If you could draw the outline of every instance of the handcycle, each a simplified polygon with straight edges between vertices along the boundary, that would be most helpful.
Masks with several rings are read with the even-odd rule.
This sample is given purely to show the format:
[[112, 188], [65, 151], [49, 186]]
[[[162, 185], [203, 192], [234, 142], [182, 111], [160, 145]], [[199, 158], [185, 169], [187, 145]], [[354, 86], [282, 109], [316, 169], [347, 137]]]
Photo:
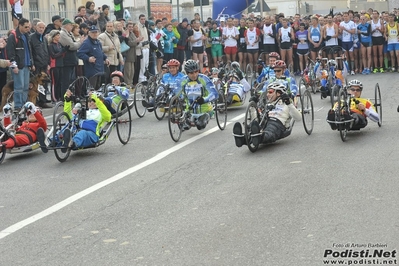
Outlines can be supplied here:
[[[347, 91], [347, 86], [341, 88], [338, 95], [338, 100], [336, 105], [334, 109], [335, 120], [333, 121], [327, 120], [328, 123], [336, 125], [337, 129], [340, 133], [341, 140], [344, 142], [346, 141], [348, 131], [353, 130], [351, 128], [354, 122], [354, 118], [350, 118], [344, 116], [350, 114], [350, 108], [352, 101], [356, 104], [359, 104], [358, 100], [351, 95]], [[380, 128], [382, 125], [382, 106], [380, 86], [377, 82], [375, 86], [374, 97], [374, 102], [373, 104], [380, 118], [377, 123]]]
[[[86, 97], [85, 104], [77, 112], [72, 114], [72, 117], [67, 113], [63, 111], [57, 115], [53, 126], [52, 135], [48, 134], [46, 138], [48, 145], [41, 145], [42, 151], [46, 153], [49, 150], [53, 150], [58, 161], [65, 162], [68, 158], [72, 150], [78, 150], [98, 147], [105, 143], [111, 133], [113, 128], [116, 127], [118, 138], [123, 145], [127, 144], [131, 135], [131, 126], [132, 122], [131, 115], [131, 110], [128, 102], [125, 98], [118, 103], [115, 114], [112, 115], [111, 121], [107, 123], [101, 130], [101, 133], [98, 142], [88, 147], [80, 148], [74, 148], [68, 147], [69, 143], [64, 143], [63, 135], [66, 129], [71, 130], [71, 138], [78, 132], [80, 120], [85, 118], [86, 108], [88, 105], [88, 97]], [[81, 102], [76, 102], [74, 106], [78, 103], [81, 104]]]
[[[266, 92], [263, 92], [257, 102], [253, 101], [250, 102], [245, 113], [243, 125], [245, 132], [246, 141], [248, 148], [251, 152], [257, 151], [260, 144], [254, 145], [252, 141], [252, 137], [259, 136], [262, 134], [262, 131], [258, 133], [251, 133], [251, 124], [253, 121], [257, 121], [261, 128], [265, 128], [269, 120], [269, 112], [274, 109], [274, 105], [268, 102], [268, 100], [266, 96]], [[300, 98], [301, 109], [300, 110], [305, 131], [309, 135], [312, 133], [314, 124], [314, 114], [313, 103], [310, 91], [309, 90], [305, 90]], [[294, 124], [295, 120], [291, 118], [285, 123], [286, 129], [282, 137], [283, 139], [291, 134]], [[281, 100], [277, 97], [277, 101]]]
[[169, 104], [171, 99], [173, 95], [173, 88], [171, 88], [169, 84], [159, 84], [156, 90], [161, 92], [160, 95], [159, 95], [155, 97], [154, 108], [154, 113], [155, 117], [159, 120], [162, 120], [165, 116], [169, 109]]
[[300, 89], [301, 85], [305, 86], [305, 88], [310, 90], [313, 94], [315, 94], [317, 90], [316, 88], [319, 84], [319, 82], [317, 78], [314, 70], [315, 66], [315, 62], [308, 57], [308, 62], [303, 74], [298, 84], [300, 86], [298, 86]]
[[[186, 126], [192, 127], [196, 126], [194, 121], [205, 112], [201, 112], [201, 105], [197, 104], [196, 100], [190, 104], [187, 95], [183, 92], [181, 92], [171, 98], [168, 113], [169, 117], [168, 118], [169, 133], [173, 141], [178, 142], [180, 138], [183, 131], [189, 129], [184, 127]], [[213, 105], [213, 109], [219, 129], [222, 130], [225, 128], [227, 121], [227, 108], [226, 104], [217, 97], [212, 104]]]
[[[12, 148], [6, 148], [6, 146], [1, 145], [1, 142], [5, 141], [10, 138], [14, 138], [17, 133], [18, 133], [17, 129], [27, 118], [26, 108], [22, 108], [19, 112], [14, 112], [11, 119], [11, 123], [5, 127], [0, 119], [0, 164], [5, 160], [6, 153], [13, 154], [17, 154], [29, 152], [39, 149], [40, 145], [38, 141], [32, 143], [32, 144], [20, 146], [16, 146]], [[54, 127], [47, 126], [47, 135], [52, 135]]]
[[155, 100], [156, 91], [157, 87], [160, 83], [161, 76], [159, 74], [153, 75], [150, 73], [148, 69], [146, 69], [145, 74], [146, 78], [147, 76], [147, 81], [144, 81], [137, 84], [135, 89], [134, 92], [134, 104], [135, 110], [137, 115], [141, 118], [146, 114], [147, 109], [143, 104], [144, 101], [148, 103]]

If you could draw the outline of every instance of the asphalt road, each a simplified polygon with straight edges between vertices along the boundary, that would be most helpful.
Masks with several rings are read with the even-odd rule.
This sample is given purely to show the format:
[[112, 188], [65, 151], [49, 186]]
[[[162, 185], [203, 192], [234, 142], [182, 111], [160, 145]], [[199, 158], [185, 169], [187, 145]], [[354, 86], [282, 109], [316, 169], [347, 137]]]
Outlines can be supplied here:
[[[326, 265], [335, 257], [344, 259], [345, 265], [356, 264], [363, 258], [365, 265], [380, 265], [385, 260], [392, 260], [391, 265], [397, 265], [395, 250], [399, 249], [398, 138], [399, 133], [397, 106], [399, 76], [396, 72], [365, 76], [354, 76], [364, 83], [364, 97], [374, 98], [374, 85], [378, 81], [382, 89], [383, 123], [381, 128], [371, 121], [366, 128], [358, 132], [349, 132], [347, 141], [342, 143], [338, 131], [332, 131], [325, 120], [330, 101], [320, 99], [319, 93], [313, 97], [316, 113], [314, 131], [309, 137], [305, 132], [301, 122], [295, 125], [291, 136], [252, 153], [245, 147], [236, 148], [232, 134], [232, 126], [235, 121], [242, 121], [246, 106], [229, 111], [228, 118], [231, 122], [224, 131], [219, 131], [214, 118], [203, 132], [193, 128], [184, 133], [179, 143], [174, 143], [169, 136], [167, 120], [158, 122], [152, 112], [140, 119], [134, 114], [132, 138], [125, 147], [118, 141], [115, 130], [103, 146], [94, 149], [72, 152], [66, 163], [59, 163], [52, 152], [43, 155], [40, 150], [30, 153], [7, 156], [0, 168], [0, 266], [23, 265], [248, 265], [301, 266]], [[370, 257], [374, 250], [388, 252], [382, 258]]]

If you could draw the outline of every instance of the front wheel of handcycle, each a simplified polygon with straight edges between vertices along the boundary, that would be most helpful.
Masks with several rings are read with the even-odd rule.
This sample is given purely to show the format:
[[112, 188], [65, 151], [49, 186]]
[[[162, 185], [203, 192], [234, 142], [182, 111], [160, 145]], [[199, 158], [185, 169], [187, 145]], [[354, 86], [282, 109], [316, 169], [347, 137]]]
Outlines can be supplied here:
[[120, 101], [117, 107], [116, 121], [116, 125], [117, 133], [119, 139], [122, 144], [127, 144], [130, 138], [131, 134], [131, 128], [132, 122], [131, 115], [131, 111], [128, 104], [127, 100], [123, 100], [121, 101]]
[[379, 119], [378, 126], [381, 127], [382, 125], [382, 105], [381, 96], [380, 87], [378, 83], [375, 86], [375, 100], [374, 105], [376, 110], [379, 115]]
[[256, 103], [252, 101], [251, 101], [248, 106], [245, 114], [245, 118], [243, 126], [244, 126], [245, 137], [246, 139], [246, 143], [248, 147], [251, 152], [256, 152], [259, 147], [259, 145], [255, 145], [252, 143], [251, 134], [251, 125], [253, 121], [259, 121], [260, 116], [258, 112], [258, 108]]
[[[69, 144], [70, 143], [65, 143], [62, 141], [64, 132], [68, 127], [70, 123], [70, 119], [68, 114], [65, 112], [61, 112], [57, 117], [53, 126], [54, 127], [53, 132], [53, 142], [57, 141], [59, 143], [54, 143], [55, 147], [54, 151], [56, 157], [59, 162], [65, 162], [68, 158], [70, 154], [71, 150], [68, 146]], [[65, 147], [67, 148], [61, 148], [57, 147], [57, 145], [61, 145]], [[71, 138], [72, 140], [72, 136], [71, 134]]]
[[182, 129], [184, 121], [180, 120], [183, 118], [183, 106], [178, 96], [174, 96], [170, 101], [168, 113], [169, 117], [168, 118], [168, 122], [170, 135], [173, 141], [178, 142], [180, 138], [182, 133]]
[[214, 111], [217, 123], [218, 126], [220, 130], [224, 130], [226, 126], [227, 120], [227, 109], [226, 94], [225, 96], [224, 92], [221, 91], [219, 92], [219, 96], [215, 101], [215, 106]]
[[144, 107], [143, 102], [143, 101], [147, 101], [146, 97], [147, 93], [147, 85], [144, 83], [142, 82], [137, 84], [134, 93], [134, 104], [135, 110], [137, 115], [141, 118], [145, 115], [147, 109]]
[[344, 113], [349, 114], [350, 112], [347, 99], [347, 93], [346, 91], [343, 87], [339, 92], [338, 97], [337, 120], [341, 123], [339, 124], [338, 125], [338, 129], [340, 133], [341, 140], [345, 143], [347, 135], [348, 130], [348, 126], [347, 123], [343, 123], [341, 122], [346, 120], [345, 119]]
[[305, 90], [302, 94], [300, 100], [301, 98], [301, 110], [303, 125], [306, 133], [309, 135], [312, 133], [314, 124], [314, 114], [313, 103], [311, 94], [309, 90]]

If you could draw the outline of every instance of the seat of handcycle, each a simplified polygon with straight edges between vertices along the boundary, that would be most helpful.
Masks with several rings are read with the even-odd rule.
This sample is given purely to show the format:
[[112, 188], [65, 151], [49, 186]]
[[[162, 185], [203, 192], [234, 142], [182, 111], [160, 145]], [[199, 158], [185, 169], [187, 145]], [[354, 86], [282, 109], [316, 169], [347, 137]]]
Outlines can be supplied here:
[[295, 121], [291, 116], [286, 122], [285, 127], [286, 125], [286, 130], [284, 131], [282, 136], [281, 139], [284, 138], [288, 137], [291, 134]]

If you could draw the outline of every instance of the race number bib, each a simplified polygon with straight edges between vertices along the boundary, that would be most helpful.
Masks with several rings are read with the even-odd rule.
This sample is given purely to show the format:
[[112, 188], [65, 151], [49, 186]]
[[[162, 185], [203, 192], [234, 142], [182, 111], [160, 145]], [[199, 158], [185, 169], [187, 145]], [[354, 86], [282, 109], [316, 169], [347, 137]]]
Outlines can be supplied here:
[[313, 42], [318, 42], [319, 40], [319, 36], [313, 36], [311, 37]]
[[398, 34], [397, 30], [395, 29], [390, 29], [390, 31], [389, 35], [392, 36], [397, 36]]
[[240, 43], [245, 43], [245, 38], [240, 38]]
[[282, 41], [285, 42], [290, 42], [290, 37], [287, 35], [283, 35], [282, 37]]

